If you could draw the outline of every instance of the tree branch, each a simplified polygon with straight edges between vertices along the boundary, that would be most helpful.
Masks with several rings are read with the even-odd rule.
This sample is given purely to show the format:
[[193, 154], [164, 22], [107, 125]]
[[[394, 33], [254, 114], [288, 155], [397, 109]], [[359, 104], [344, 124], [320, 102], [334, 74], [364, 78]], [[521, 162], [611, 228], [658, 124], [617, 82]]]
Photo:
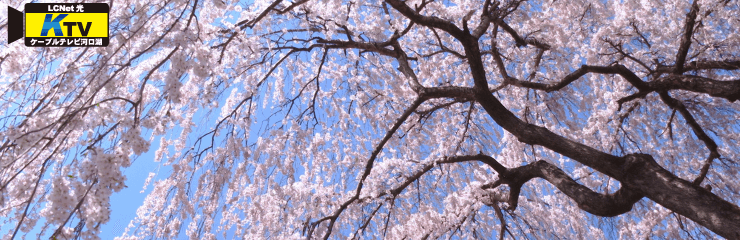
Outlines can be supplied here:
[[679, 75], [671, 74], [647, 83], [648, 87], [654, 91], [663, 91], [679, 89], [693, 92], [704, 93], [714, 97], [724, 98], [731, 102], [733, 102], [740, 99], [740, 79], [728, 81], [720, 81], [704, 77], [688, 75]]
[[502, 29], [510, 35], [515, 41], [517, 47], [532, 45], [538, 48], [545, 50], [550, 50], [551, 46], [545, 43], [543, 43], [533, 38], [523, 38], [512, 28], [507, 23], [502, 20], [504, 19], [497, 18], [494, 22], [502, 27]]
[[309, 228], [308, 235], [311, 236], [315, 227], [322, 222], [328, 220], [329, 224], [323, 238], [326, 239], [330, 236], [334, 225], [340, 215], [350, 204], [359, 199], [360, 194], [364, 185], [364, 181], [369, 175], [372, 169], [375, 160], [380, 153], [387, 142], [405, 121], [426, 99], [420, 96], [404, 112], [395, 122], [393, 126], [387, 132], [383, 139], [378, 143], [367, 161], [361, 178], [358, 183], [354, 196], [342, 203], [338, 209], [330, 216], [325, 217], [315, 222], [310, 224]]
[[518, 80], [511, 78], [513, 85], [550, 92], [559, 90], [567, 86], [571, 83], [577, 80], [588, 73], [613, 74], [618, 74], [634, 86], [641, 90], [649, 90], [649, 85], [643, 81], [633, 72], [622, 65], [602, 66], [582, 65], [580, 68], [567, 75], [561, 80], [559, 82], [551, 83], [542, 83]]
[[[511, 83], [516, 86], [546, 91], [547, 92], [557, 91], [567, 86], [581, 77], [588, 73], [613, 74], [618, 74], [637, 88], [639, 92], [632, 96], [620, 100], [621, 103], [640, 97], [643, 97], [649, 93], [655, 91], [663, 91], [679, 89], [699, 93], [705, 93], [714, 97], [724, 98], [731, 102], [740, 99], [740, 79], [728, 81], [720, 81], [704, 77], [688, 75], [680, 75], [672, 74], [650, 82], [644, 82], [633, 72], [622, 65], [604, 66], [595, 66], [583, 65], [578, 69], [570, 73], [558, 82], [550, 83], [541, 83], [528, 81], [524, 81], [509, 77], [508, 78]], [[733, 65], [720, 65], [720, 63], [715, 63], [711, 65], [717, 67], [724, 66], [730, 67]], [[703, 67], [711, 66], [708, 64]]]
[[559, 168], [543, 160], [509, 170], [506, 177], [512, 190], [509, 200], [509, 209], [515, 209], [517, 205], [518, 197], [515, 193], [519, 193], [522, 185], [526, 182], [535, 177], [544, 179], [555, 186], [566, 195], [575, 201], [581, 209], [595, 215], [609, 217], [619, 215], [630, 211], [635, 203], [641, 199], [644, 195], [638, 191], [624, 186], [614, 193], [608, 194], [603, 194], [597, 193], [575, 181]]
[[696, 0], [694, 0], [692, 4], [691, 9], [687, 15], [684, 28], [684, 33], [682, 37], [681, 41], [676, 57], [676, 67], [674, 73], [678, 74], [682, 74], [687, 54], [691, 44], [691, 38], [693, 34], [694, 26], [697, 15], [699, 8]]
[[359, 49], [367, 51], [375, 52], [382, 55], [391, 57], [396, 58], [398, 57], [397, 53], [392, 50], [384, 47], [391, 45], [387, 42], [383, 43], [357, 42], [353, 41], [329, 40], [320, 39], [315, 42], [322, 44], [326, 44], [328, 48], [349, 49]]
[[[500, 164], [496, 159], [487, 155], [481, 153], [476, 155], [464, 155], [447, 157], [436, 163], [457, 163], [471, 161], [479, 161], [489, 166], [499, 174], [500, 183], [506, 184], [510, 186], [511, 190], [509, 198], [509, 209], [513, 210], [516, 208], [520, 191], [523, 184], [534, 178], [541, 178], [549, 182], [555, 186], [570, 198], [574, 200], [578, 205], [583, 210], [598, 216], [616, 216], [630, 211], [635, 203], [641, 199], [644, 195], [636, 190], [624, 187], [620, 188], [617, 192], [610, 194], [603, 194], [597, 193], [585, 186], [578, 183], [570, 177], [558, 167], [542, 160], [527, 165], [509, 169]], [[432, 168], [434, 164], [429, 164], [418, 173], [408, 178], [410, 180], [390, 192], [396, 196], [407, 186]]]
[[712, 163], [714, 159], [719, 158], [720, 156], [716, 142], [708, 136], [691, 114], [682, 102], [676, 99], [671, 97], [667, 92], [663, 91], [659, 93], [662, 100], [665, 103], [670, 107], [679, 112], [684, 118], [687, 123], [691, 128], [696, 136], [704, 143], [710, 152], [706, 160], [704, 165], [701, 170], [699, 176], [692, 182], [697, 186], [704, 180]]
[[[685, 65], [682, 71], [678, 74], [682, 74], [683, 72], [699, 70], [712, 70], [716, 69], [725, 70], [736, 70], [740, 69], [740, 60], [734, 59], [730, 60], [726, 60], [720, 61], [715, 60], [697, 61], [693, 61]], [[677, 68], [676, 66], [659, 66], [655, 69], [657, 73], [665, 73], [676, 72]]]
[[449, 33], [454, 37], [459, 39], [468, 36], [467, 33], [462, 30], [452, 23], [448, 21], [436, 17], [430, 16], [425, 16], [420, 14], [416, 11], [410, 8], [404, 1], [398, 0], [385, 0], [385, 2], [392, 6], [396, 10], [406, 17], [410, 19], [411, 21], [421, 25], [433, 28], [441, 29]]

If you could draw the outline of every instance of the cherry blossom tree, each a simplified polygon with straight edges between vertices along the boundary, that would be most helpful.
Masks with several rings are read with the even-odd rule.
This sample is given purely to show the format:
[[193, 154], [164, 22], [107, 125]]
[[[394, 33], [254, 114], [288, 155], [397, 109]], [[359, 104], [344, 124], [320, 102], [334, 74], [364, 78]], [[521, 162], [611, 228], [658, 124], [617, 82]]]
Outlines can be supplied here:
[[[548, 239], [740, 238], [740, 101], [740, 3], [731, 0], [657, 1], [388, 0], [380, 1], [330, 0], [182, 0], [148, 1], [110, 1], [110, 46], [97, 48], [28, 48], [19, 43], [4, 45], [0, 54], [1, 84], [0, 157], [0, 211], [5, 239], [21, 238], [36, 228], [38, 237], [98, 239], [101, 226], [110, 219], [110, 196], [127, 186], [123, 171], [135, 161], [157, 162], [171, 170], [150, 175], [151, 191], [121, 239], [159, 238], [330, 239], [380, 238], [395, 239], [481, 238]], [[7, 5], [22, 10], [24, 1], [10, 1]], [[155, 150], [154, 159], [136, 157]], [[5, 36], [7, 18], [2, 20], [0, 35]]]

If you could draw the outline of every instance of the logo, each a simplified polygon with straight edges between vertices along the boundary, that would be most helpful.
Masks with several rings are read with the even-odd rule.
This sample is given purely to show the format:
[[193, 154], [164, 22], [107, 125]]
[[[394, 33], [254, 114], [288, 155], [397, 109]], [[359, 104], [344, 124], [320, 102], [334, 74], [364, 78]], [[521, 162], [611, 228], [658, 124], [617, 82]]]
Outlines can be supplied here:
[[[24, 37], [26, 47], [64, 47], [109, 46], [109, 23], [108, 19], [109, 11], [109, 5], [104, 3], [26, 3], [24, 14], [8, 6], [8, 39], [9, 43]], [[25, 18], [25, 35], [24, 33], [21, 20]]]

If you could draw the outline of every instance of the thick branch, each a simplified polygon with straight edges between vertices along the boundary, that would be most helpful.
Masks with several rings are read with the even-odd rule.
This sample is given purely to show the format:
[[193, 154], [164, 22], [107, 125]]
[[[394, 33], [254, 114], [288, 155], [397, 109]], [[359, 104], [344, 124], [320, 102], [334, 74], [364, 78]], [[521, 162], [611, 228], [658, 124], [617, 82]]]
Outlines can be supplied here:
[[398, 56], [395, 51], [384, 47], [390, 45], [386, 43], [380, 43], [358, 42], [351, 41], [331, 40], [327, 40], [319, 39], [316, 43], [322, 44], [326, 44], [328, 48], [347, 49], [359, 49], [367, 51], [379, 53], [379, 54], [396, 58]]
[[495, 23], [501, 26], [504, 31], [508, 33], [515, 40], [517, 48], [518, 47], [530, 45], [533, 45], [538, 48], [545, 50], [550, 50], [551, 46], [545, 43], [543, 43], [535, 39], [531, 38], [522, 38], [514, 29], [501, 19], [497, 19], [496, 18]]
[[483, 13], [485, 14], [481, 16], [481, 21], [479, 25], [473, 30], [472, 35], [476, 38], [480, 38], [488, 29], [492, 21], [492, 17], [487, 14]]
[[624, 157], [628, 167], [624, 169], [630, 176], [619, 182], [629, 187], [642, 190], [648, 198], [673, 211], [688, 218], [727, 239], [740, 239], [740, 208], [734, 204], [720, 198], [706, 189], [676, 176], [659, 165], [649, 154], [632, 154]]
[[399, 65], [399, 69], [404, 75], [410, 79], [410, 85], [414, 91], [420, 94], [424, 94], [421, 92], [424, 87], [423, 87], [418, 79], [418, 77], [410, 66], [408, 62], [408, 58], [406, 54], [400, 45], [395, 37], [391, 39], [391, 44], [393, 47], [393, 51], [395, 52], [397, 61]]
[[[740, 60], [732, 59], [734, 60], [714, 61], [693, 61], [683, 66], [683, 71], [678, 74], [680, 74], [684, 72], [698, 70], [712, 70], [716, 69], [723, 70], [740, 70]], [[657, 73], [663, 73], [676, 72], [676, 66], [658, 66], [656, 70]]]
[[[576, 202], [581, 209], [598, 216], [616, 216], [630, 211], [633, 205], [643, 197], [643, 194], [637, 191], [623, 187], [616, 192], [611, 194], [603, 194], [597, 193], [575, 181], [559, 168], [545, 161], [540, 161], [515, 168], [509, 169], [500, 164], [497, 160], [487, 155], [481, 153], [476, 155], [465, 155], [448, 157], [436, 162], [436, 164], [455, 163], [474, 161], [479, 161], [493, 168], [500, 176], [501, 183], [508, 184], [512, 190], [509, 197], [510, 210], [516, 208], [519, 193], [523, 184], [534, 178], [541, 178], [549, 182], [555, 186], [565, 194]], [[404, 183], [392, 189], [390, 193], [394, 195], [400, 194], [404, 189], [414, 181], [418, 180], [421, 176], [433, 168], [434, 164], [428, 164], [422, 168], [422, 170], [407, 178]]]
[[678, 89], [694, 92], [705, 93], [714, 97], [724, 98], [731, 102], [740, 99], [740, 79], [728, 81], [720, 81], [708, 78], [698, 76], [686, 75], [676, 75], [672, 74], [647, 83], [650, 89], [654, 89], [656, 91], [664, 91]]
[[582, 144], [563, 137], [552, 132], [545, 128], [524, 122], [503, 106], [500, 101], [489, 93], [477, 91], [476, 98], [477, 100], [494, 120], [498, 124], [503, 128], [517, 137], [520, 141], [528, 144], [544, 146], [554, 151], [576, 160], [605, 174], [616, 179], [621, 179], [623, 172], [619, 169], [623, 162], [620, 158], [597, 150], [588, 146]]
[[[673, 74], [662, 77], [650, 82], [644, 82], [633, 72], [622, 65], [606, 66], [596, 66], [582, 65], [580, 68], [572, 72], [559, 81], [552, 83], [541, 83], [528, 81], [524, 81], [508, 77], [508, 79], [513, 85], [550, 92], [560, 90], [588, 73], [613, 74], [617, 74], [621, 76], [629, 82], [639, 90], [639, 95], [644, 96], [648, 93], [655, 91], [663, 91], [679, 89], [693, 92], [710, 94], [710, 96], [724, 98], [731, 102], [740, 99], [740, 79], [728, 81], [720, 81], [704, 77], [688, 75], [677, 75]], [[702, 65], [702, 67], [720, 67], [724, 66], [729, 68], [734, 65], [723, 65], [719, 62]]]
[[441, 29], [449, 33], [454, 37], [459, 39], [468, 36], [465, 32], [452, 23], [448, 21], [435, 17], [422, 15], [405, 4], [405, 2], [401, 0], [386, 0], [385, 2], [392, 6], [396, 10], [398, 11], [413, 22], [421, 25], [433, 28]]
[[512, 178], [510, 185], [512, 189], [512, 194], [509, 199], [511, 208], [515, 208], [518, 196], [513, 194], [520, 191], [514, 189], [514, 187], [520, 188], [526, 182], [535, 177], [544, 179], [555, 186], [566, 195], [575, 201], [581, 209], [597, 216], [616, 216], [630, 211], [635, 203], [641, 199], [644, 195], [638, 191], [622, 186], [617, 192], [609, 194], [603, 194], [597, 193], [575, 181], [559, 168], [545, 161], [541, 160], [534, 163], [519, 167], [510, 170], [507, 177]]
[[514, 85], [528, 88], [542, 90], [548, 92], [556, 91], [561, 89], [588, 73], [613, 74], [618, 74], [640, 90], [647, 90], [648, 85], [635, 74], [624, 66], [623, 65], [603, 66], [598, 66], [582, 65], [580, 68], [565, 76], [561, 81], [554, 83], [543, 83], [524, 81], [513, 79], [513, 83]]
[[696, 0], [694, 0], [692, 4], [691, 9], [687, 15], [685, 24], [684, 29], [684, 34], [683, 34], [676, 58], [676, 67], [674, 73], [679, 74], [683, 73], [683, 69], [687, 54], [691, 44], [691, 38], [693, 34], [694, 26], [697, 15], [699, 8]]
[[475, 93], [473, 88], [468, 87], [448, 86], [442, 87], [432, 87], [424, 88], [422, 95], [428, 99], [441, 98], [452, 98], [459, 99], [467, 101], [470, 101], [474, 99], [474, 95]]

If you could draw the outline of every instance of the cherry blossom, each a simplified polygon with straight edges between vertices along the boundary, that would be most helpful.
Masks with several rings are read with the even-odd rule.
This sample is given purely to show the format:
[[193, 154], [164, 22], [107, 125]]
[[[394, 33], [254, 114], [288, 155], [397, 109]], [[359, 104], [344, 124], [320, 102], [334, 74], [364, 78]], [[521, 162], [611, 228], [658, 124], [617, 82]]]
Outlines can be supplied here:
[[[511, 0], [398, 0], [370, 1], [336, 0], [195, 0], [149, 1], [110, 1], [110, 46], [82, 48], [30, 48], [20, 43], [4, 44], [0, 51], [0, 217], [3, 239], [42, 237], [56, 239], [100, 239], [100, 229], [115, 213], [110, 197], [127, 187], [125, 171], [135, 161], [155, 162], [164, 170], [151, 169], [142, 191], [149, 193], [120, 239], [174, 238], [211, 239], [431, 239], [526, 238], [551, 239], [740, 238], [740, 163], [740, 2], [715, 0], [533, 1]], [[22, 10], [26, 1], [10, 0], [2, 5]], [[0, 24], [0, 37], [8, 28]]]

